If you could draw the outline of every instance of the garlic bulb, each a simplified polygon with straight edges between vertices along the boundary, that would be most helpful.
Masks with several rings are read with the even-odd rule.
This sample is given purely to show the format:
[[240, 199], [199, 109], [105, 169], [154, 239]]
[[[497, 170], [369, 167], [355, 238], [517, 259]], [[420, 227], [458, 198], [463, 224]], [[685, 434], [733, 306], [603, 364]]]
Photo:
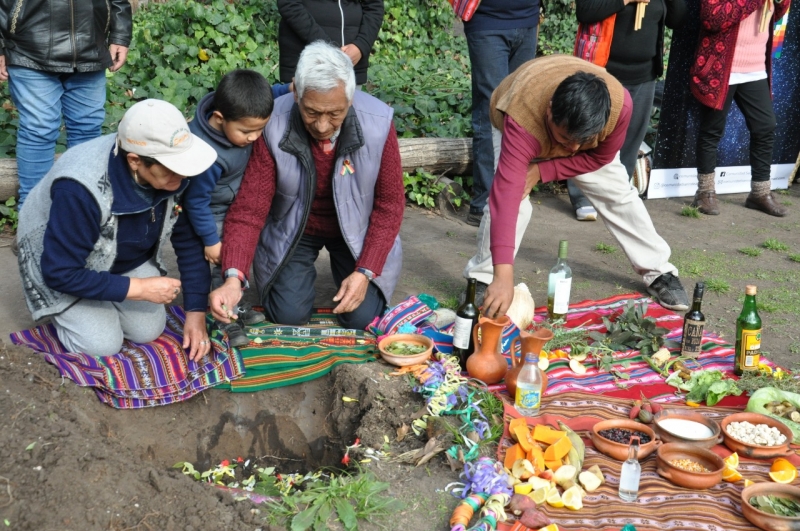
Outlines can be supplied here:
[[533, 322], [534, 312], [534, 300], [526, 284], [521, 283], [514, 287], [514, 294], [512, 302], [506, 313], [515, 325], [524, 331]]

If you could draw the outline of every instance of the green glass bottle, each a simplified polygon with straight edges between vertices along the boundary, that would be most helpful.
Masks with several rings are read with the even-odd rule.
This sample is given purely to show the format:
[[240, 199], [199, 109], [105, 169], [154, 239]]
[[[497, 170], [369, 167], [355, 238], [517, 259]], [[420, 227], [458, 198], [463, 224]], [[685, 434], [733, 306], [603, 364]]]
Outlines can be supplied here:
[[551, 321], [564, 319], [568, 311], [572, 277], [572, 273], [571, 269], [566, 262], [568, 246], [568, 241], [562, 239], [559, 243], [558, 261], [550, 271], [548, 281], [548, 316]]
[[741, 376], [746, 371], [757, 370], [760, 357], [762, 323], [757, 311], [756, 298], [757, 287], [749, 284], [746, 288], [746, 293], [742, 311], [737, 320], [736, 329], [734, 373]]

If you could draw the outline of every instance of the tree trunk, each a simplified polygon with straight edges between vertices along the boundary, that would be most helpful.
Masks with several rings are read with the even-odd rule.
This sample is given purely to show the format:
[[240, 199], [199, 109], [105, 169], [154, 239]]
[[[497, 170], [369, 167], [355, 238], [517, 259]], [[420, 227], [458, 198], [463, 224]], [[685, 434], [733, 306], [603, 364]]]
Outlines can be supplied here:
[[[458, 175], [470, 175], [472, 167], [472, 140], [468, 138], [400, 138], [399, 143], [403, 171], [414, 172], [418, 168], [433, 174], [457, 176]], [[0, 202], [4, 202], [10, 197], [17, 194], [18, 185], [16, 159], [0, 159]]]

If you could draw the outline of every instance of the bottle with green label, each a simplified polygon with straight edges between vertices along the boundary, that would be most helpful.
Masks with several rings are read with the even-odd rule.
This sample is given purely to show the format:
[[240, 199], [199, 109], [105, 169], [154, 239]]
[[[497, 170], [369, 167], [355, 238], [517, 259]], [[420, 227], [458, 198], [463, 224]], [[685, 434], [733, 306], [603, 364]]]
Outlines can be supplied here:
[[760, 358], [762, 323], [757, 311], [756, 298], [757, 286], [747, 285], [745, 299], [742, 311], [737, 320], [736, 327], [734, 373], [740, 376], [746, 371], [757, 370]]
[[550, 270], [548, 281], [548, 318], [553, 321], [565, 318], [568, 311], [572, 277], [572, 272], [570, 267], [566, 263], [568, 244], [567, 240], [560, 240], [559, 245], [558, 260], [554, 267]]

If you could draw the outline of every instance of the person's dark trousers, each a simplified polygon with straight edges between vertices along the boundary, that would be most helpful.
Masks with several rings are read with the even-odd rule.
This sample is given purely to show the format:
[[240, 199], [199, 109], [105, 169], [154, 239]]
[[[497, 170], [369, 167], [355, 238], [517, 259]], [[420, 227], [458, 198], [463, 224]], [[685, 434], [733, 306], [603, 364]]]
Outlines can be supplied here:
[[[294, 325], [306, 324], [311, 316], [315, 298], [315, 282], [317, 274], [315, 263], [323, 246], [329, 251], [332, 276], [338, 290], [343, 280], [355, 271], [355, 260], [346, 244], [342, 238], [332, 239], [305, 235], [301, 238], [289, 260], [279, 272], [270, 289], [262, 301], [268, 320], [279, 324]], [[357, 309], [351, 312], [337, 315], [340, 324], [347, 329], [364, 329], [377, 316], [382, 314], [386, 306], [386, 302], [382, 294], [375, 284], [370, 281], [365, 298]]]
[[750, 134], [750, 153], [751, 177], [752, 181], [769, 181], [773, 153], [776, 119], [772, 105], [769, 86], [767, 79], [730, 86], [723, 110], [716, 110], [702, 105], [697, 147], [697, 160], [698, 174], [714, 173], [717, 165], [717, 151], [720, 140], [724, 134], [726, 122], [732, 101], [735, 101], [743, 115]]
[[[632, 177], [640, 146], [645, 137], [650, 120], [655, 93], [656, 81], [655, 80], [634, 85], [623, 85], [631, 95], [633, 105], [630, 123], [627, 129], [625, 140], [620, 150], [620, 161], [625, 166], [628, 176]], [[569, 197], [574, 210], [581, 207], [590, 205], [589, 201], [585, 198], [579, 188], [569, 180], [567, 180]]]
[[537, 42], [537, 27], [527, 28], [470, 32], [466, 34], [472, 70], [472, 116], [473, 138], [473, 194], [470, 206], [470, 213], [481, 215], [487, 202], [495, 171], [492, 129], [489, 117], [489, 105], [492, 93], [502, 80], [524, 63], [535, 58]]

